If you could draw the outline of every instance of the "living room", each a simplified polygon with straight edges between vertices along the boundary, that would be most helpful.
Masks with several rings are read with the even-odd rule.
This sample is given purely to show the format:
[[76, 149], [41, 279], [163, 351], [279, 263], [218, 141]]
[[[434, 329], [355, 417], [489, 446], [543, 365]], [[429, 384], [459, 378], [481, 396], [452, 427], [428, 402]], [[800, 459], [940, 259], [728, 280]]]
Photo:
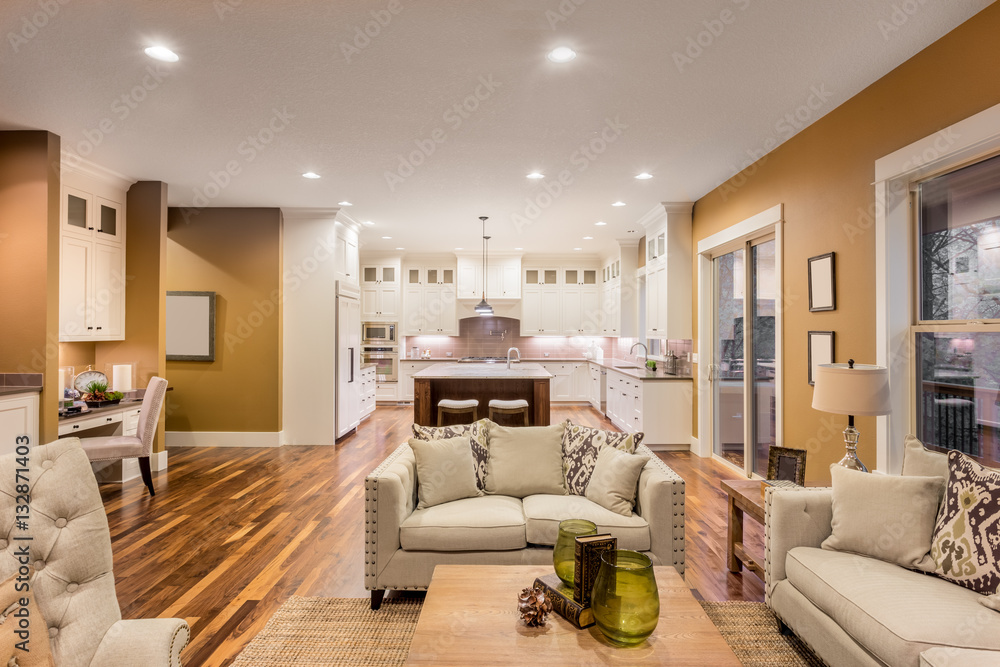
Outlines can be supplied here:
[[[135, 366], [134, 388], [157, 375], [170, 384], [148, 456], [152, 468], [153, 497], [139, 478], [99, 486], [110, 524], [118, 604], [125, 619], [179, 617], [192, 629], [183, 664], [230, 664], [291, 596], [367, 599], [364, 516], [366, 478], [411, 435], [411, 406], [381, 403], [356, 431], [333, 444], [332, 389], [315, 380], [334, 367], [329, 332], [336, 322], [309, 304], [319, 286], [289, 230], [319, 216], [348, 230], [362, 261], [414, 252], [419, 258], [466, 253], [491, 263], [520, 247], [543, 268], [552, 257], [584, 256], [597, 266], [632, 232], [634, 265], [646, 232], [641, 217], [664, 202], [690, 202], [689, 332], [674, 349], [690, 354], [690, 433], [685, 445], [656, 448], [655, 456], [686, 482], [685, 584], [706, 601], [764, 600], [765, 582], [748, 570], [730, 572], [724, 479], [766, 477], [769, 444], [806, 451], [805, 485], [831, 485], [831, 467], [844, 457], [847, 413], [861, 434], [856, 455], [872, 471], [897, 477], [904, 469], [905, 435], [916, 435], [997, 467], [990, 230], [949, 260], [949, 296], [978, 294], [976, 314], [916, 315], [920, 274], [913, 267], [919, 235], [909, 212], [909, 189], [971, 165], [995, 185], [989, 161], [996, 151], [998, 88], [991, 76], [1000, 11], [985, 1], [959, 8], [886, 2], [866, 8], [771, 7], [746, 2], [683, 9], [648, 4], [621, 18], [611, 37], [597, 37], [610, 9], [595, 2], [554, 2], [542, 9], [494, 5], [467, 13], [448, 2], [429, 9], [359, 5], [342, 14], [301, 7], [285, 12], [236, 3], [207, 4], [198, 27], [151, 3], [109, 3], [105, 8], [52, 3], [48, 10], [33, 1], [5, 5], [5, 91], [0, 105], [0, 275], [6, 285], [0, 371], [39, 374], [36, 442], [51, 442], [62, 434], [56, 400], [61, 368]], [[59, 327], [60, 190], [81, 178], [111, 181], [126, 197], [122, 339], [65, 340]], [[424, 64], [402, 53], [430, 34], [486, 51], [509, 38], [519, 50], [512, 66], [545, 91], [537, 108], [559, 108], [552, 96], [594, 105], [597, 117], [617, 109], [641, 141], [606, 133], [607, 150], [521, 233], [514, 214], [559, 182], [559, 165], [588, 137], [592, 114], [536, 158], [545, 125], [513, 103], [504, 77], [436, 92]], [[773, 240], [778, 275], [768, 379], [774, 381], [735, 457], [718, 438], [717, 388], [729, 350], [717, 347], [712, 285], [719, 259], [742, 249], [729, 266], [747, 271], [757, 247]], [[322, 47], [344, 64], [342, 86], [288, 113], [252, 74], [280, 56], [281, 45], [246, 38], [274, 20], [276, 34], [293, 34], [298, 9], [334, 34]], [[377, 160], [355, 151], [357, 139], [299, 135], [317, 106], [357, 106], [363, 79], [427, 77], [422, 98], [398, 96], [386, 85], [377, 111], [408, 140], [377, 150]], [[609, 90], [623, 101], [610, 104], [587, 92], [587, 80], [614, 87], [609, 71], [579, 70], [592, 79], [565, 76], [609, 48], [655, 49], [658, 71], [685, 99], [684, 111], [712, 117], [697, 131], [669, 131], [651, 110], [674, 103], [641, 90], [656, 87], [644, 78]], [[814, 408], [815, 364], [850, 360], [886, 368], [890, 404], [876, 414]], [[215, 361], [167, 359], [166, 292], [213, 291], [217, 294]], [[467, 92], [477, 99], [476, 115], [462, 107], [442, 125], [452, 132], [412, 175], [395, 159], [433, 133], [439, 108]], [[606, 341], [605, 356], [640, 363], [632, 343], [645, 341], [648, 358], [665, 367], [670, 336], [595, 336]], [[550, 420], [622, 431], [600, 411], [572, 403], [553, 405]], [[228, 116], [194, 111], [205, 100], [263, 90], [260, 101]], [[492, 155], [478, 142], [493, 121], [524, 125], [509, 147]], [[732, 51], [780, 43], [760, 61], [808, 59], [805, 71], [789, 66], [784, 77]], [[413, 189], [438, 166], [473, 175], [452, 192]], [[227, 74], [187, 89], [187, 52]], [[812, 307], [819, 298], [815, 259], [827, 256], [835, 305]], [[177, 69], [146, 59], [141, 46], [170, 42], [181, 56]], [[568, 352], [541, 334], [528, 337], [533, 364]], [[72, 28], [119, 16], [100, 40], [73, 39]], [[760, 563], [764, 553], [764, 528], [745, 520], [747, 551]], [[103, 42], [135, 61], [120, 79], [111, 55], [88, 41]], [[324, 417], [331, 442], [323, 443], [296, 420]], [[226, 137], [218, 145], [177, 129], [197, 123]], [[392, 18], [358, 39], [354, 29], [384, 8]], [[544, 55], [558, 44], [576, 47], [575, 61], [555, 63]], [[226, 53], [221, 43], [210, 49], [212, 34], [227, 34], [226, 45], [251, 42], [259, 46]], [[512, 173], [513, 186], [477, 166], [485, 159]], [[377, 132], [358, 122], [346, 130], [375, 142]], [[465, 346], [460, 335], [440, 345], [442, 357]], [[435, 197], [455, 199], [435, 223]], [[91, 97], [77, 89], [87, 80], [103, 87]], [[489, 71], [488, 58], [468, 65], [468, 72]], [[499, 318], [516, 308], [491, 299]], [[506, 38], [486, 20], [506, 21]], [[406, 111], [418, 98], [427, 116]], [[365, 161], [353, 182], [351, 161]]]

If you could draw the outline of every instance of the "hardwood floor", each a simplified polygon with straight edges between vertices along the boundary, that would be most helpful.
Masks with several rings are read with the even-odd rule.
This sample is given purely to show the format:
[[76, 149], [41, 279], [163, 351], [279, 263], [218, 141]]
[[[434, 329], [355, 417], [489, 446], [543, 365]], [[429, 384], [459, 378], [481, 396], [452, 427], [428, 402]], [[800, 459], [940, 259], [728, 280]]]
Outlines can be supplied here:
[[[333, 447], [292, 446], [277, 448], [171, 448], [168, 473], [153, 473], [157, 495], [151, 498], [140, 480], [100, 486], [111, 529], [117, 593], [124, 618], [183, 617], [192, 625], [192, 640], [182, 656], [186, 666], [227, 666], [288, 596], [368, 597], [363, 581], [363, 479], [370, 470], [409, 436], [412, 407], [380, 407], [356, 432]], [[719, 479], [739, 477], [739, 473], [715, 461], [684, 453], [661, 453], [663, 460], [686, 480], [686, 582], [707, 600], [763, 600], [762, 583], [752, 574], [733, 575], [725, 569], [726, 497], [719, 487]], [[555, 407], [551, 410], [553, 423], [566, 419], [611, 429], [610, 421], [588, 407]], [[763, 530], [753, 525], [745, 538], [751, 552], [763, 554]]]

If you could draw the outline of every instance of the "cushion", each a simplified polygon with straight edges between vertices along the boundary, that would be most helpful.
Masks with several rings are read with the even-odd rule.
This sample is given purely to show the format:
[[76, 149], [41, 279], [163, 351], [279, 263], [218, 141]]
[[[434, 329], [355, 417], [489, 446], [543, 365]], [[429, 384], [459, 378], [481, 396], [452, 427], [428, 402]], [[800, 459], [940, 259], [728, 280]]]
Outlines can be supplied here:
[[612, 511], [625, 516], [631, 516], [634, 504], [639, 476], [649, 457], [629, 454], [611, 447], [605, 447], [600, 450], [585, 493], [586, 498]]
[[858, 553], [910, 568], [931, 566], [930, 547], [940, 498], [945, 482], [944, 477], [908, 477], [870, 474], [845, 468], [835, 464], [830, 466], [832, 481], [832, 534], [824, 540], [821, 546], [825, 549]]
[[[47, 624], [40, 611], [32, 593], [19, 591], [15, 589], [17, 574], [0, 584], [0, 665], [12, 664], [21, 667], [51, 667], [55, 665], [51, 652]], [[25, 637], [14, 634], [19, 631], [28, 633], [27, 642]], [[28, 627], [20, 627], [21, 622], [26, 622]], [[22, 608], [22, 602], [28, 603]], [[26, 616], [18, 616], [26, 612]]]
[[919, 439], [912, 435], [907, 435], [904, 439], [904, 455], [901, 475], [906, 476], [940, 476], [948, 479], [948, 462], [946, 454], [927, 450]]
[[566, 483], [569, 493], [584, 496], [600, 450], [604, 447], [612, 447], [630, 454], [641, 444], [644, 433], [630, 434], [603, 430], [586, 426], [574, 424], [567, 419], [562, 444]]
[[478, 496], [482, 493], [477, 486], [473, 456], [469, 437], [461, 437], [439, 440], [420, 440], [412, 437], [408, 443], [414, 453], [418, 486], [418, 509], [456, 500]]
[[944, 578], [983, 594], [990, 595], [998, 592], [1000, 585], [1000, 497], [1000, 471], [987, 468], [960, 452], [954, 451], [948, 453], [949, 477], [944, 501], [934, 529], [931, 553], [936, 563], [935, 573]]
[[999, 593], [979, 598], [979, 601], [982, 605], [994, 610], [1000, 612], [1000, 593]]
[[967, 649], [956, 649], [949, 647], [935, 647], [920, 653], [920, 667], [996, 667], [1000, 662], [1000, 654], [993, 651], [982, 651]]
[[917, 665], [921, 652], [937, 645], [958, 649], [1000, 650], [1000, 616], [977, 605], [978, 595], [944, 580], [861, 555], [797, 546], [786, 555], [786, 572], [789, 582], [811, 602], [840, 626], [874, 656], [878, 664], [901, 665]]
[[470, 437], [473, 456], [476, 466], [477, 485], [480, 490], [484, 490], [488, 456], [489, 442], [489, 426], [492, 422], [487, 419], [482, 419], [470, 424], [466, 424], [436, 427], [432, 427], [413, 424], [412, 429], [415, 438], [422, 440], [434, 440], [462, 436]]
[[490, 446], [487, 466], [486, 493], [522, 498], [532, 494], [565, 494], [562, 452], [561, 444], [565, 425], [561, 423], [543, 427], [506, 427], [491, 423], [489, 439]]
[[415, 511], [400, 524], [400, 544], [402, 549], [410, 551], [482, 551], [513, 550], [526, 548], [525, 523], [521, 500], [504, 496], [487, 496], [458, 500]]
[[523, 498], [523, 509], [526, 520], [526, 536], [529, 543], [539, 545], [554, 545], [557, 539], [559, 522], [569, 518], [580, 518], [592, 521], [597, 525], [598, 533], [609, 533], [618, 539], [618, 548], [645, 551], [650, 548], [650, 531], [648, 522], [636, 513], [626, 516], [613, 512], [581, 496], [569, 495], [534, 495]]

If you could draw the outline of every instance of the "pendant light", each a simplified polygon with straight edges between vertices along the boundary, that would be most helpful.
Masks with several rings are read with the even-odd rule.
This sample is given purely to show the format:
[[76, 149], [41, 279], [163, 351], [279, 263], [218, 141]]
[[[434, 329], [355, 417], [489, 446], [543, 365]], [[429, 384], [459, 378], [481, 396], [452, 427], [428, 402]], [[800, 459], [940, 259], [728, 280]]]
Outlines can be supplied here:
[[483, 226], [483, 241], [484, 245], [483, 262], [483, 297], [480, 303], [475, 306], [475, 312], [482, 316], [488, 316], [493, 314], [493, 308], [488, 303], [486, 299], [486, 295], [488, 284], [487, 270], [488, 266], [488, 240], [492, 237], [485, 235], [485, 224], [488, 216], [479, 216]]

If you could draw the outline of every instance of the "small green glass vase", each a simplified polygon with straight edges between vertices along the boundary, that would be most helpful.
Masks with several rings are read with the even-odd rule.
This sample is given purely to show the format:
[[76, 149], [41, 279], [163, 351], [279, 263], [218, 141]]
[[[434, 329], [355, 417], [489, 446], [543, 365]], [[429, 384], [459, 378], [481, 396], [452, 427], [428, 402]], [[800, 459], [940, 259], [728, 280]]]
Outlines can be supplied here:
[[574, 585], [575, 571], [575, 537], [597, 534], [597, 525], [592, 521], [580, 519], [569, 519], [560, 522], [558, 536], [553, 553], [553, 561], [555, 572], [562, 582], [572, 589]]
[[641, 643], [652, 634], [657, 625], [660, 611], [658, 591], [651, 560], [645, 555], [638, 552], [626, 550], [615, 550], [602, 553], [602, 561], [595, 582], [591, 602], [596, 624], [609, 641], [615, 644], [628, 646]]

